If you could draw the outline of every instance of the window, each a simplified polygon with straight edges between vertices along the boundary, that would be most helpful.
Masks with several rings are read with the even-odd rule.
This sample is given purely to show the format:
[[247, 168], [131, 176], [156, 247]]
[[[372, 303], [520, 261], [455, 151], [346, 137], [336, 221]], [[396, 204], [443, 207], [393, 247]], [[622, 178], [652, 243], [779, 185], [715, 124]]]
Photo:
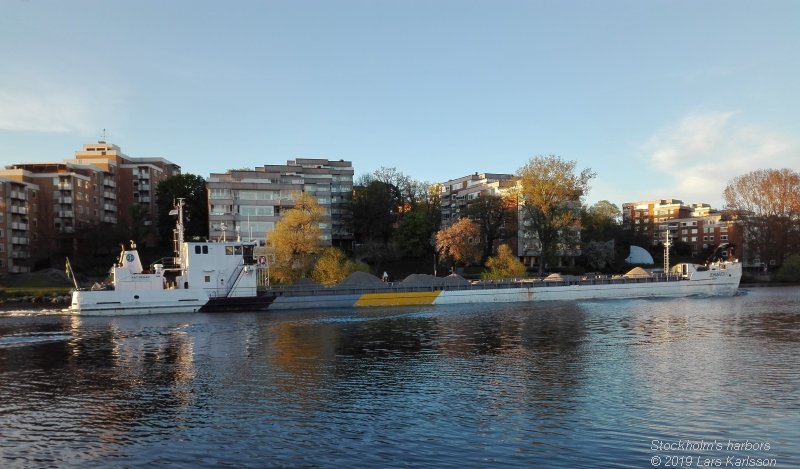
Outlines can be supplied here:
[[243, 205], [239, 207], [239, 211], [240, 215], [247, 216], [274, 216], [274, 206], [257, 206]]
[[205, 283], [210, 283], [211, 279], [210, 276], [206, 275], [205, 277], [204, 275], [204, 279]]
[[728, 235], [721, 235], [720, 237], [721, 241], [728, 241]]
[[212, 188], [210, 194], [210, 198], [213, 199], [227, 199], [231, 198], [230, 195], [230, 190], [226, 189]]

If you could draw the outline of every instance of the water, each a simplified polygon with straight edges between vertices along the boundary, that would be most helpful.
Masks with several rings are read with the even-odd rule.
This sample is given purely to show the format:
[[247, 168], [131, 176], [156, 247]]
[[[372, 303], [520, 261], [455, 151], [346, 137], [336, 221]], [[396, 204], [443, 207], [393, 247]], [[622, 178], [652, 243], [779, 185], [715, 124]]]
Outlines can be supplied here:
[[427, 467], [645, 467], [686, 466], [719, 456], [722, 467], [731, 467], [727, 457], [776, 462], [778, 467], [800, 467], [800, 288], [764, 288], [731, 298], [611, 301], [274, 313], [173, 315], [112, 318], [81, 318], [26, 312], [0, 312], [0, 467], [124, 467], [162, 465], [181, 467], [269, 467], [273, 466], [364, 467], [422, 466]]

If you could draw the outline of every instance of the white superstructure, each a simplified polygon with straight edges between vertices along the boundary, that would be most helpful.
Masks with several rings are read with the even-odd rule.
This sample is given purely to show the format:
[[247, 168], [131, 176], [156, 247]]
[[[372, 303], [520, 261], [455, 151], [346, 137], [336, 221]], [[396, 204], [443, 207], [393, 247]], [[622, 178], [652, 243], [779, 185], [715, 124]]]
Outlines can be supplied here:
[[67, 311], [78, 315], [111, 315], [196, 312], [213, 299], [256, 297], [256, 275], [253, 255], [254, 243], [236, 241], [226, 242], [183, 242], [182, 200], [175, 212], [179, 217], [175, 236], [177, 257], [163, 260], [154, 264], [150, 270], [144, 270], [138, 251], [132, 242], [130, 249], [123, 248], [118, 260], [111, 269], [111, 282], [106, 285], [99, 285], [91, 290], [77, 290], [73, 292], [71, 304]]

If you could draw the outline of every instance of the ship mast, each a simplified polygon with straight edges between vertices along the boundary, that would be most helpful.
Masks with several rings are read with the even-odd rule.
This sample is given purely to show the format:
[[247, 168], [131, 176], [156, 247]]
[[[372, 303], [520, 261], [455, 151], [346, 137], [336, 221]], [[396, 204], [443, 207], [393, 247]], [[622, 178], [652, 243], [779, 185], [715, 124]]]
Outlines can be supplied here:
[[174, 229], [174, 250], [176, 258], [180, 258], [181, 246], [184, 240], [184, 231], [183, 214], [184, 198], [178, 198], [178, 202], [175, 209], [169, 212], [170, 215], [178, 215], [175, 231]]

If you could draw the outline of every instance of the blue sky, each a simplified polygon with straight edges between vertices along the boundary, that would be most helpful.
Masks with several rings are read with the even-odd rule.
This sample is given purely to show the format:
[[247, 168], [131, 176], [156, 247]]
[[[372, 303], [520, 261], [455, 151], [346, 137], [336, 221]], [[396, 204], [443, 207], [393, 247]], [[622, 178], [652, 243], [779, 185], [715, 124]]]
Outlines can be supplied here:
[[587, 202], [607, 199], [615, 203], [654, 198], [679, 198], [689, 203], [706, 202], [721, 209], [723, 188], [732, 177], [760, 168], [789, 168], [800, 172], [800, 1], [612, 1], [470, 1], [430, 0], [220, 1], [4, 0], [0, 5], [0, 164], [67, 159], [84, 144], [98, 140], [103, 132], [130, 157], [162, 156], [203, 177], [228, 169], [280, 163], [299, 157], [353, 160], [357, 176], [384, 166], [396, 168], [418, 179], [436, 182], [476, 172], [515, 172], [532, 156], [554, 154], [597, 172]]

